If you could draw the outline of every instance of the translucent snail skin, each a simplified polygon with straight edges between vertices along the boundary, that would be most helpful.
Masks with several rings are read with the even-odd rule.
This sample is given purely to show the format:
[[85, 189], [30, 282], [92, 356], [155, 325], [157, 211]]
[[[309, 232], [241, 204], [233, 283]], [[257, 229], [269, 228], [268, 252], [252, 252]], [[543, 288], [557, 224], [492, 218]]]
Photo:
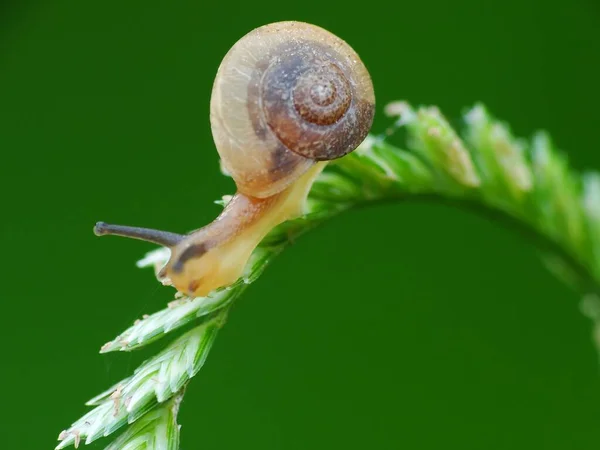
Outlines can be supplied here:
[[313, 182], [328, 161], [341, 157], [354, 150], [365, 138], [373, 122], [375, 99], [371, 79], [360, 58], [347, 43], [325, 30], [313, 25], [292, 21], [269, 24], [253, 30], [234, 44], [221, 63], [212, 90], [210, 119], [213, 137], [223, 165], [236, 183], [237, 191], [223, 211], [212, 223], [187, 235], [142, 228], [97, 223], [94, 230], [97, 235], [119, 235], [148, 241], [171, 248], [171, 258], [159, 274], [182, 293], [191, 297], [206, 295], [214, 289], [231, 284], [239, 278], [253, 250], [270, 230], [282, 222], [302, 215], [306, 198]]

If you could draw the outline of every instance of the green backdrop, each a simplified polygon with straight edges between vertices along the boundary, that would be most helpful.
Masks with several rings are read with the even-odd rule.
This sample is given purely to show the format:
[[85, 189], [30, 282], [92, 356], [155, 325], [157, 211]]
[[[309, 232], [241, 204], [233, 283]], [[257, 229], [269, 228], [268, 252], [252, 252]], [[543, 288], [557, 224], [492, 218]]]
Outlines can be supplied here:
[[[5, 0], [0, 9], [0, 141], [2, 324], [0, 447], [10, 449], [53, 449], [58, 433], [87, 410], [82, 403], [126, 375], [161, 344], [139, 353], [98, 355], [99, 347], [144, 314], [161, 309], [173, 294], [155, 282], [150, 271], [137, 271], [133, 262], [153, 246], [115, 238], [96, 239], [91, 228], [97, 219], [183, 232], [209, 222], [220, 210], [211, 201], [233, 190], [232, 182], [221, 175], [209, 128], [208, 109], [213, 76], [223, 55], [236, 40], [252, 28], [275, 20], [304, 20], [323, 26], [347, 40], [360, 54], [372, 73], [378, 101], [375, 132], [388, 124], [382, 113], [384, 103], [397, 99], [436, 105], [458, 126], [463, 109], [481, 100], [521, 136], [546, 127], [577, 168], [600, 168], [598, 109], [600, 102], [600, 8], [595, 1], [503, 0], [325, 2], [223, 2], [143, 0], [92, 2], [69, 0], [30, 2]], [[428, 204], [398, 204], [347, 213], [307, 236], [283, 254], [236, 305], [203, 370], [191, 383], [181, 410], [182, 449], [593, 449], [600, 442], [600, 376], [589, 323], [578, 310], [579, 298], [546, 272], [529, 244], [507, 230], [470, 213]]]

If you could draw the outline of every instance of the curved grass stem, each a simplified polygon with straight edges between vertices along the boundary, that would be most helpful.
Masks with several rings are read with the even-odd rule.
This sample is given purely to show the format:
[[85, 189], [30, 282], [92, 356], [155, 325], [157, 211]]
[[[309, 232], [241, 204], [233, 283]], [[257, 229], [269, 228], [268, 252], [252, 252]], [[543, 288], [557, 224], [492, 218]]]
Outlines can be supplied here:
[[[230, 307], [251, 283], [257, 280], [274, 257], [303, 234], [346, 210], [386, 202], [424, 201], [442, 203], [469, 210], [516, 230], [543, 251], [549, 268], [584, 296], [583, 310], [595, 323], [596, 331], [600, 329], [600, 175], [596, 173], [579, 174], [570, 168], [565, 157], [555, 149], [546, 133], [538, 133], [530, 141], [514, 138], [506, 125], [492, 118], [480, 104], [466, 113], [462, 133], [455, 131], [435, 107], [414, 108], [398, 101], [386, 109], [397, 120], [384, 136], [369, 136], [355, 152], [330, 164], [314, 183], [307, 201], [307, 214], [302, 218], [281, 224], [268, 235], [254, 252], [241, 278], [231, 286], [212, 292], [208, 297], [190, 298], [179, 296], [167, 308], [139, 320], [117, 337], [103, 346], [100, 352], [129, 351], [139, 348], [177, 331], [183, 333], [155, 356], [141, 364], [132, 375], [88, 402], [94, 408], [60, 435], [57, 449], [92, 442], [127, 425], [126, 431], [106, 449], [178, 449], [179, 427], [175, 422], [176, 412], [186, 384], [201, 368]], [[160, 269], [169, 258], [169, 250], [162, 248], [147, 255], [138, 265]], [[406, 136], [402, 147], [391, 144], [393, 135], [400, 128]], [[184, 332], [180, 329], [194, 320], [200, 321], [191, 329]]]

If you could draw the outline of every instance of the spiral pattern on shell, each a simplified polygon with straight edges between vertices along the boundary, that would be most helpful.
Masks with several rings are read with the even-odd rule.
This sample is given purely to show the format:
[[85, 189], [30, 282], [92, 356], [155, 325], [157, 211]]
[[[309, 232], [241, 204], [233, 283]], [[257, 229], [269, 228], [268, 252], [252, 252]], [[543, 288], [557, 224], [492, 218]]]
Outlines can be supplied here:
[[253, 30], [236, 43], [223, 60], [215, 81], [211, 103], [211, 121], [214, 139], [224, 166], [232, 175], [240, 191], [256, 197], [270, 196], [286, 188], [316, 161], [337, 159], [355, 149], [366, 136], [371, 126], [374, 113], [374, 91], [369, 75], [357, 54], [341, 39], [319, 27], [299, 22], [279, 22]]

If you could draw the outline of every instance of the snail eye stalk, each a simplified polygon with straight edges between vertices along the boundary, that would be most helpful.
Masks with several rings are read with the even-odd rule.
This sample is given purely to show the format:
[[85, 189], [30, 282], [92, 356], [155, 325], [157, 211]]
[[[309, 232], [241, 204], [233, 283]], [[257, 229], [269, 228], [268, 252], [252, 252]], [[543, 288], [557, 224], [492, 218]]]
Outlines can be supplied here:
[[163, 246], [171, 248], [175, 246], [185, 238], [185, 235], [152, 229], [119, 225], [109, 224], [102, 222], [97, 222], [94, 228], [94, 232], [96, 236], [114, 235], [136, 239], [154, 243]]

